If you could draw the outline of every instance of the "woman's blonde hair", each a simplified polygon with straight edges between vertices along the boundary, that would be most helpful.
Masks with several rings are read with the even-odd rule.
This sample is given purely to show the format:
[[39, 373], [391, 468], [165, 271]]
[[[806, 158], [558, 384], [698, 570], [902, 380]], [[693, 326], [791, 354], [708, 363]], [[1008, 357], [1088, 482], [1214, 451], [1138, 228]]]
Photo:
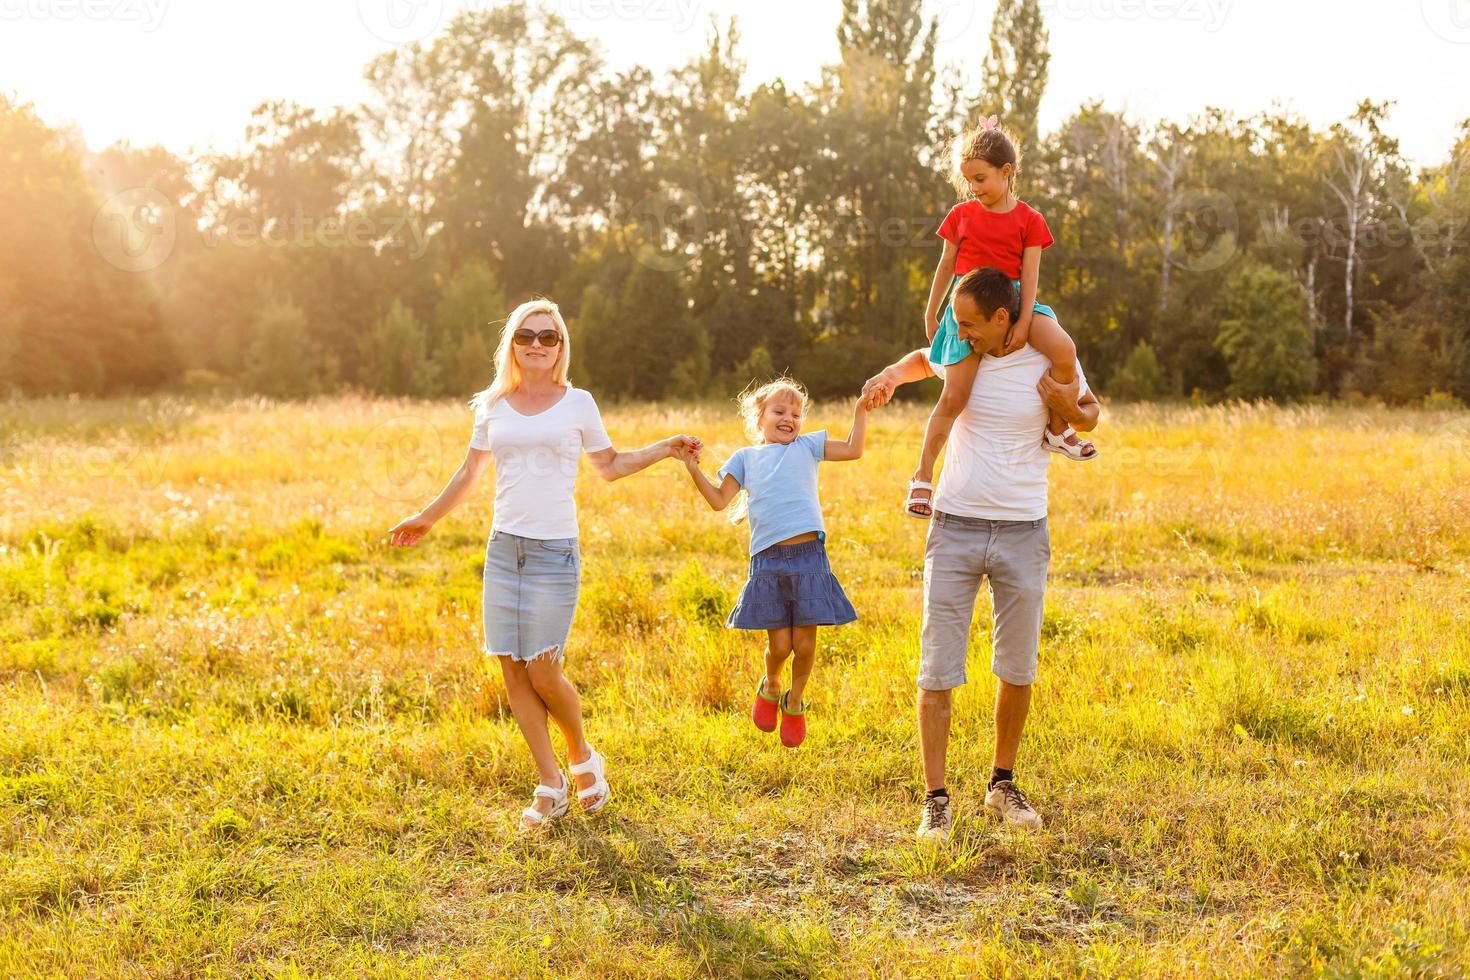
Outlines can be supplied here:
[[767, 405], [777, 400], [789, 399], [797, 402], [805, 414], [809, 403], [808, 393], [800, 383], [788, 377], [783, 376], [758, 387], [750, 387], [738, 397], [740, 411], [748, 437], [757, 444], [766, 442], [759, 424], [759, 418]]
[[476, 410], [493, 407], [494, 403], [509, 393], [519, 389], [522, 382], [522, 373], [513, 352], [513, 335], [529, 317], [538, 314], [546, 314], [552, 319], [561, 337], [552, 377], [556, 383], [569, 386], [568, 374], [571, 357], [571, 343], [568, 329], [557, 305], [548, 299], [538, 298], [522, 304], [513, 310], [503, 328], [495, 356], [495, 374], [491, 384], [472, 398], [469, 405]]
[[[747, 434], [753, 443], [765, 444], [765, 436], [759, 425], [759, 419], [766, 406], [774, 402], [785, 400], [796, 401], [804, 415], [809, 404], [809, 396], [803, 386], [793, 379], [783, 376], [759, 386], [751, 386], [739, 396], [738, 401]], [[736, 525], [748, 518], [749, 494], [743, 487], [730, 508], [729, 520]]]
[[1005, 128], [993, 124], [993, 117], [974, 128], [961, 133], [950, 142], [946, 156], [949, 167], [949, 179], [961, 200], [968, 200], [970, 196], [968, 181], [962, 170], [962, 163], [973, 160], [982, 160], [998, 170], [1009, 164], [1012, 169], [1009, 182], [1013, 194], [1015, 180], [1020, 171], [1021, 158], [1015, 140]]

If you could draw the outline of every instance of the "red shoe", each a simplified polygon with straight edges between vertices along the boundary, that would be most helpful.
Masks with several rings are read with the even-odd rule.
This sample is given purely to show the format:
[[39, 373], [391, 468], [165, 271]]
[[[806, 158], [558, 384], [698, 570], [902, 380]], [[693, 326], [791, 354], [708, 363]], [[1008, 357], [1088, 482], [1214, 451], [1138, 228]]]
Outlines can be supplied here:
[[806, 733], [805, 708], [804, 703], [800, 711], [792, 712], [787, 705], [787, 698], [789, 691], [780, 698], [780, 705], [782, 714], [780, 726], [780, 735], [782, 744], [789, 748], [796, 748], [803, 742]]
[[757, 683], [756, 695], [752, 710], [752, 721], [758, 729], [764, 732], [770, 732], [775, 731], [778, 721], [778, 707], [779, 699], [767, 698], [764, 694], [764, 678], [760, 678]]

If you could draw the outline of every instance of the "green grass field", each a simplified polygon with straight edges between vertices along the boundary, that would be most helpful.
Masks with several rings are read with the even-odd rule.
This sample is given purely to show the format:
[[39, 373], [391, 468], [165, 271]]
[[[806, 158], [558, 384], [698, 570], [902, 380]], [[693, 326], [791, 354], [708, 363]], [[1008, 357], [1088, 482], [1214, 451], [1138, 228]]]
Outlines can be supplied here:
[[[536, 777], [499, 685], [477, 656], [481, 560], [490, 521], [490, 485], [412, 551], [387, 548], [385, 530], [429, 500], [461, 458], [471, 419], [463, 406], [333, 398], [308, 404], [12, 401], [0, 409], [0, 976], [798, 976], [1020, 974], [1460, 976], [1470, 967], [1470, 419], [1464, 414], [1349, 408], [1121, 408], [1104, 415], [1098, 463], [1053, 465], [1053, 566], [1038, 688], [1018, 773], [1048, 823], [1034, 835], [1000, 828], [980, 806], [989, 751], [988, 611], [976, 621], [972, 682], [958, 694], [950, 785], [962, 822], [945, 850], [912, 843], [921, 793], [913, 712], [923, 528], [898, 507], [922, 430], [923, 405], [878, 413], [865, 459], [822, 468], [831, 558], [863, 619], [820, 636], [807, 744], [793, 753], [752, 728], [746, 715], [761, 642], [720, 625], [742, 576], [746, 532], [705, 508], [673, 461], [611, 486], [585, 468], [580, 493], [586, 572], [566, 670], [584, 694], [589, 738], [608, 758], [615, 799], [602, 815], [569, 818], [538, 838], [515, 829]], [[609, 409], [606, 422], [621, 448], [683, 430], [704, 437], [718, 458], [741, 442], [733, 406]], [[847, 406], [825, 405], [808, 426], [846, 430]]]

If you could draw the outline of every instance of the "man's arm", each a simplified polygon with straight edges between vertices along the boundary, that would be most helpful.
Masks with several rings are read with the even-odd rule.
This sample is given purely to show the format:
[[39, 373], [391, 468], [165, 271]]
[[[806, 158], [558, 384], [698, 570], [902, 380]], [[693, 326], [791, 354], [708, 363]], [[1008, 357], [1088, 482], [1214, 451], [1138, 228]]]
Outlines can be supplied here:
[[1090, 432], [1095, 430], [1100, 420], [1100, 402], [1090, 390], [1077, 401], [1079, 410], [1076, 416], [1067, 419], [1068, 423], [1079, 432]]
[[1100, 403], [1091, 389], [1079, 397], [1080, 379], [1067, 384], [1058, 384], [1047, 373], [1038, 382], [1037, 389], [1048, 409], [1060, 415], [1078, 432], [1089, 432], [1096, 429], [1100, 416]]
[[863, 396], [873, 408], [881, 407], [889, 401], [898, 387], [904, 384], [915, 382], [934, 376], [934, 372], [923, 349], [912, 351], [868, 380], [863, 387]]

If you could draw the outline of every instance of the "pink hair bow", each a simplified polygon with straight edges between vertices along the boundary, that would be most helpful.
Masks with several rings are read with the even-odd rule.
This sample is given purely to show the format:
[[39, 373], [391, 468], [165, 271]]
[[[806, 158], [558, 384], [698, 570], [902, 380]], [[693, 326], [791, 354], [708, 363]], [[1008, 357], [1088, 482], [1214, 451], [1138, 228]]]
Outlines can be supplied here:
[[998, 116], [992, 115], [987, 118], [982, 118], [980, 122], [981, 129], [990, 130], [995, 129], [998, 123]]

